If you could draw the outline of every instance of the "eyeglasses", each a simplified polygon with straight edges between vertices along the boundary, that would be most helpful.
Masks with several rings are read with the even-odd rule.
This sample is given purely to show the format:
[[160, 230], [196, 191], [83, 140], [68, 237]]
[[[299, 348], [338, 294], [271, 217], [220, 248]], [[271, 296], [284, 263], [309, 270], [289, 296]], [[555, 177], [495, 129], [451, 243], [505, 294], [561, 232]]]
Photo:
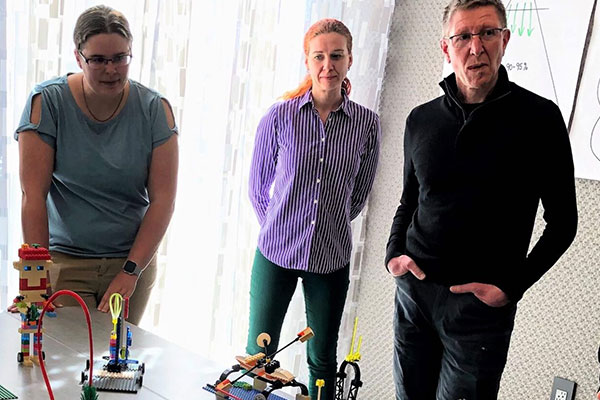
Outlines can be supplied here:
[[480, 39], [485, 42], [490, 42], [494, 40], [500, 36], [508, 28], [490, 28], [482, 30], [478, 33], [463, 33], [443, 38], [449, 40], [455, 48], [459, 49], [469, 45], [471, 42], [474, 36], [479, 36]]
[[113, 66], [118, 67], [129, 65], [131, 61], [132, 55], [130, 54], [123, 54], [117, 55], [111, 58], [107, 58], [102, 56], [93, 56], [89, 58], [84, 56], [81, 50], [78, 50], [79, 53], [85, 61], [88, 66], [93, 69], [100, 69], [112, 62]]

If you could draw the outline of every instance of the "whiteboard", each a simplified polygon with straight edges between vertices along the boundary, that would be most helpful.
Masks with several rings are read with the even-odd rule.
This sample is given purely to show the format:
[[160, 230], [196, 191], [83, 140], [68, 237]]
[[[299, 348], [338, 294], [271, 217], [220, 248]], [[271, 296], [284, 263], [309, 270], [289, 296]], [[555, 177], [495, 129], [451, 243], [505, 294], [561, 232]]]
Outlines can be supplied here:
[[600, 13], [597, 8], [594, 23], [594, 30], [591, 37], [586, 58], [585, 66], [579, 90], [570, 136], [574, 157], [576, 177], [588, 179], [600, 180]]

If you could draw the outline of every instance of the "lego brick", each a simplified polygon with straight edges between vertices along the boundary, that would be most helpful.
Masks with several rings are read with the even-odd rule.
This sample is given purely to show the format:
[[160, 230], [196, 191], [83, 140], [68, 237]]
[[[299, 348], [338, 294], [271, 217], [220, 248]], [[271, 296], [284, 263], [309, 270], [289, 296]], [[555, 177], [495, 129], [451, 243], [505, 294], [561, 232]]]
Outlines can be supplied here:
[[[260, 394], [260, 392], [255, 390], [245, 390], [241, 388], [234, 387], [230, 389], [230, 393], [244, 400], [253, 400], [256, 395]], [[285, 399], [272, 393], [268, 396], [268, 400], [285, 400]], [[203, 389], [211, 393], [214, 393], [214, 389], [213, 389], [208, 386], [204, 386]]]
[[93, 386], [99, 391], [109, 391], [131, 393], [137, 393], [138, 389], [138, 386], [135, 379], [115, 378], [94, 376], [93, 381]]
[[18, 251], [18, 255], [20, 259], [27, 260], [52, 260], [48, 250], [46, 248], [36, 245], [31, 245], [23, 244]]
[[117, 373], [110, 373], [103, 367], [105, 366], [103, 362], [95, 362], [94, 367], [93, 386], [95, 386], [98, 391], [108, 391], [132, 393], [137, 393], [138, 389], [142, 386], [142, 377], [143, 373], [141, 365], [135, 364], [128, 365], [127, 369]]

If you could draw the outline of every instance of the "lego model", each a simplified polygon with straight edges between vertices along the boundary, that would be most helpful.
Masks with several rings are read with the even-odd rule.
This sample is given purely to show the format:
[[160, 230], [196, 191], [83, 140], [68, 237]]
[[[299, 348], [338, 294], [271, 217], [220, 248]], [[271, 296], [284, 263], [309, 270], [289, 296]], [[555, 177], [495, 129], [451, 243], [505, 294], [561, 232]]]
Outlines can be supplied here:
[[[62, 295], [68, 295], [76, 299], [82, 308], [85, 316], [88, 329], [88, 333], [90, 353], [90, 359], [93, 359], [93, 343], [90, 314], [86, 304], [80, 296], [74, 292], [67, 290], [60, 290], [52, 295], [45, 304], [39, 317], [39, 323], [37, 329], [37, 334], [41, 336], [43, 318], [52, 307], [53, 300]], [[98, 400], [98, 396], [96, 392], [96, 388], [92, 386], [92, 380], [90, 379], [88, 384], [83, 386], [80, 400]], [[51, 387], [45, 367], [44, 362], [44, 356], [39, 361], [39, 363], [49, 396], [50, 400], [54, 400], [54, 396]], [[43, 354], [42, 349], [42, 342], [39, 340], [36, 346], [38, 354]]]
[[[21, 350], [17, 355], [17, 361], [25, 366], [30, 367], [34, 364], [39, 365], [51, 400], [55, 400], [52, 391], [44, 364], [45, 355], [42, 349], [42, 339], [43, 335], [42, 322], [44, 315], [52, 317], [56, 316], [52, 302], [56, 297], [65, 294], [75, 297], [84, 310], [88, 327], [90, 343], [90, 358], [93, 354], [91, 321], [87, 307], [79, 295], [71, 291], [61, 290], [49, 297], [50, 285], [48, 281], [49, 270], [52, 265], [51, 257], [47, 249], [37, 244], [23, 244], [18, 251], [19, 260], [13, 263], [14, 268], [19, 271], [19, 294], [13, 301], [14, 308], [19, 311], [21, 318], [21, 326], [19, 330], [21, 337]], [[84, 386], [81, 400], [96, 400], [97, 396], [90, 380], [89, 385]], [[33, 355], [30, 355], [31, 335], [33, 335]], [[5, 398], [17, 398], [15, 397], [1, 397]]]
[[[128, 311], [128, 298], [124, 298], [118, 293], [113, 293], [109, 299], [109, 304], [112, 317], [113, 327], [110, 335], [109, 346], [109, 356], [102, 357], [109, 362], [98, 362], [94, 369], [93, 382], [96, 388], [100, 391], [108, 391], [137, 393], [139, 387], [141, 388], [145, 371], [145, 364], [133, 359], [129, 359], [129, 347], [132, 343], [132, 335], [129, 327], [124, 326]], [[88, 379], [88, 372], [90, 365], [89, 360], [86, 363], [86, 369], [82, 372], [81, 379], [81, 383]]]
[[[36, 244], [23, 244], [18, 251], [19, 261], [13, 263], [14, 268], [19, 271], [19, 295], [13, 300], [13, 304], [19, 312], [21, 317], [21, 326], [18, 331], [21, 335], [21, 351], [17, 353], [17, 361], [23, 365], [29, 367], [39, 363], [38, 343], [41, 345], [43, 330], [38, 330], [40, 312], [48, 300], [47, 292], [50, 287], [47, 274], [52, 264], [51, 257], [47, 249]], [[33, 355], [30, 354], [31, 340], [33, 334]], [[49, 309], [53, 311], [50, 302]], [[44, 357], [43, 352], [40, 357]]]
[[[358, 363], [361, 357], [360, 353], [360, 349], [362, 342], [362, 336], [359, 337], [358, 346], [356, 351], [354, 351], [354, 346], [358, 320], [358, 317], [355, 320], [350, 350], [344, 361], [342, 363], [337, 373], [336, 390], [335, 400], [356, 400], [357, 398], [358, 389], [362, 386], [362, 382], [360, 379], [360, 369]], [[344, 397], [344, 388], [347, 375], [345, 371], [348, 365], [354, 369], [354, 377], [351, 381], [348, 393], [348, 397]]]
[[[252, 388], [254, 392], [252, 400], [261, 400], [272, 399], [276, 397], [275, 395], [269, 397], [273, 391], [288, 386], [300, 388], [300, 392], [296, 396], [296, 400], [310, 400], [307, 387], [303, 384], [296, 381], [294, 376], [289, 372], [280, 367], [280, 363], [274, 359], [275, 355], [296, 342], [305, 342], [314, 336], [312, 329], [308, 327], [298, 334], [296, 338], [285, 346], [269, 355], [267, 348], [271, 341], [270, 336], [266, 333], [261, 333], [257, 338], [257, 344], [265, 350], [250, 356], [237, 356], [236, 359], [239, 362], [223, 372], [215, 385], [207, 385], [215, 394], [217, 399], [232, 399], [237, 400], [241, 398], [231, 393], [231, 388], [235, 386], [239, 380], [245, 376], [249, 376], [254, 378]], [[228, 377], [231, 373], [243, 370], [247, 371], [231, 382]]]

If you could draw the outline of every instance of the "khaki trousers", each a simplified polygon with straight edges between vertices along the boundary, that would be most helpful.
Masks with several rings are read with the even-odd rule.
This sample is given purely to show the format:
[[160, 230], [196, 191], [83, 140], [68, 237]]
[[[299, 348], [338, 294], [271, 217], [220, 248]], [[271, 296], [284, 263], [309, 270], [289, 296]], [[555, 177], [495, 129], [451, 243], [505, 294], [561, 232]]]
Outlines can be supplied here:
[[[53, 251], [51, 253], [53, 264], [50, 270], [50, 278], [53, 292], [64, 289], [71, 290], [80, 295], [90, 310], [97, 307], [112, 280], [121, 270], [127, 258], [83, 258]], [[126, 321], [138, 325], [143, 315], [156, 279], [157, 271], [156, 254], [147, 266], [139, 279], [135, 290], [129, 301], [129, 314]], [[65, 306], [77, 306], [78, 302], [74, 298], [67, 296], [61, 296], [56, 302]]]

